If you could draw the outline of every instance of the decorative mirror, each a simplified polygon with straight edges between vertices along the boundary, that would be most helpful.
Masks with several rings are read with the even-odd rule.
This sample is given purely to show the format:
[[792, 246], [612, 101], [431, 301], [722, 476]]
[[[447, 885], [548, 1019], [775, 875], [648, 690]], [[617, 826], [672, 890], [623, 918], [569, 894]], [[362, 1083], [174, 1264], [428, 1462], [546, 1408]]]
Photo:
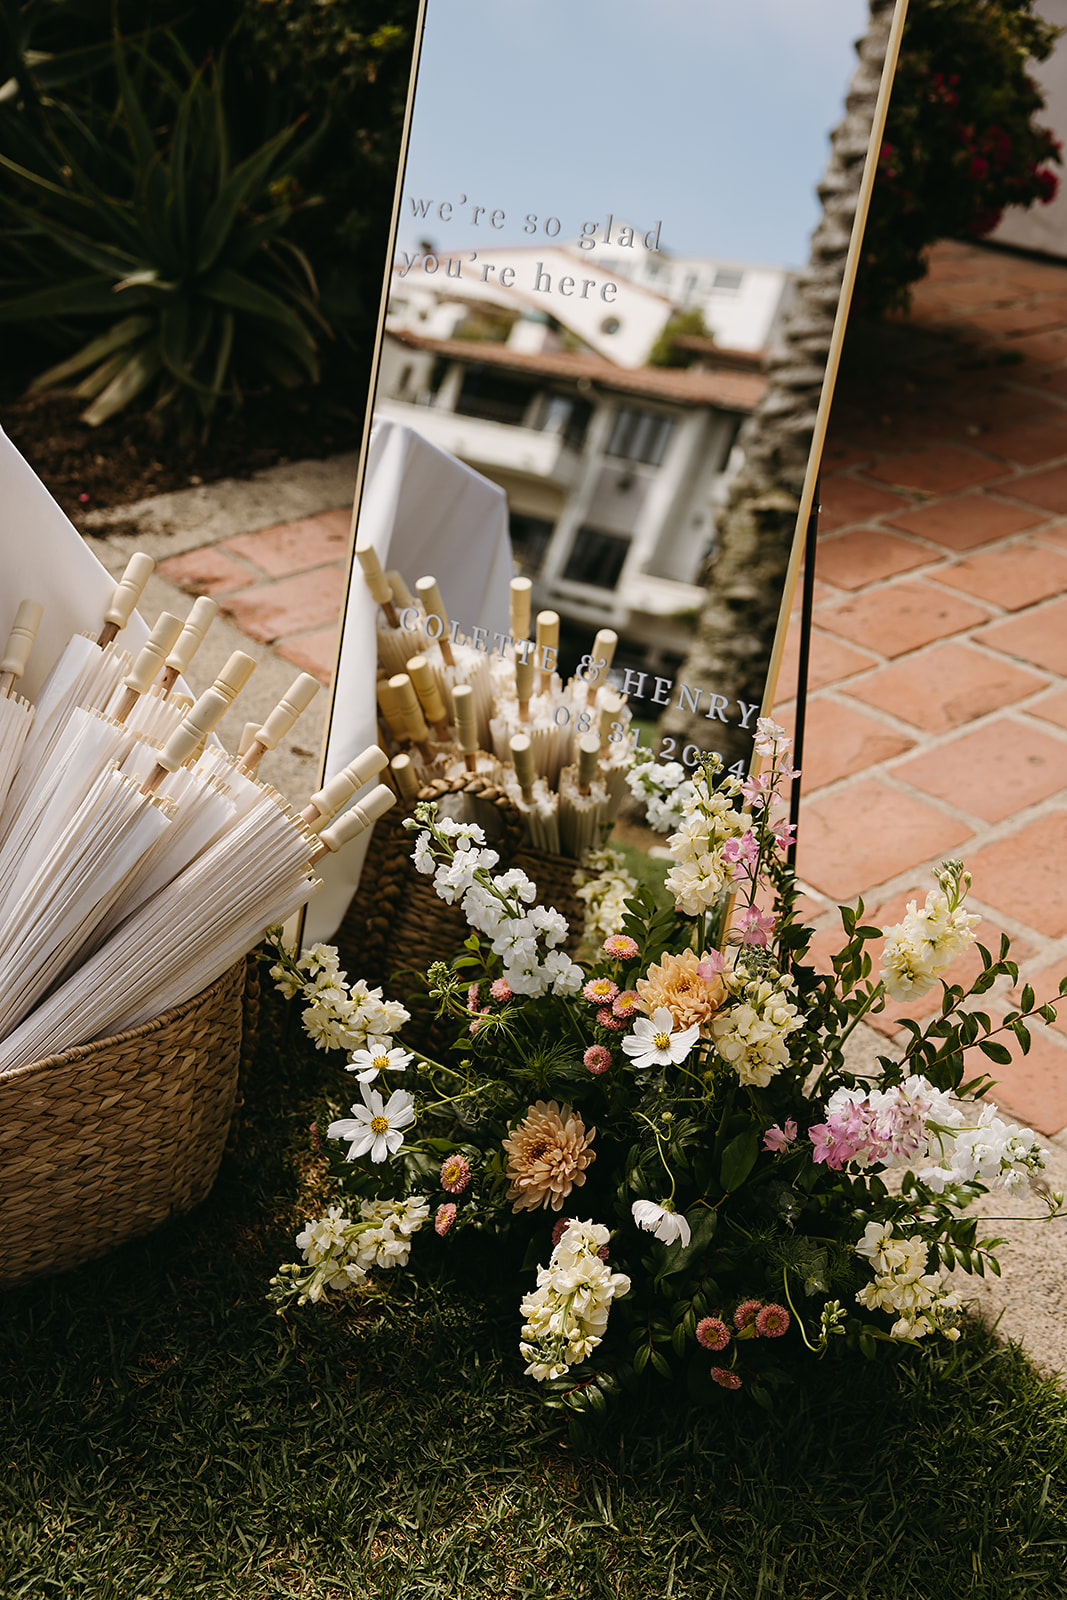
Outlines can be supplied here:
[[[376, 676], [404, 677], [409, 658], [430, 659], [445, 697], [439, 730], [456, 724], [457, 652], [474, 656], [474, 701], [505, 673], [535, 673], [542, 714], [571, 744], [548, 763], [578, 762], [581, 727], [618, 742], [655, 738], [655, 720], [667, 709], [700, 718], [704, 737], [670, 741], [689, 766], [730, 722], [746, 753], [780, 658], [782, 633], [753, 641], [747, 694], [697, 679], [686, 663], [715, 545], [717, 518], [745, 458], [745, 425], [768, 391], [766, 360], [790, 314], [822, 205], [817, 191], [869, 19], [867, 0], [589, 0], [542, 0], [525, 8], [487, 0], [426, 0], [397, 195], [372, 389], [353, 514], [354, 551], [326, 744], [325, 775], [333, 775], [387, 725], [416, 763], [433, 749], [434, 703], [416, 694], [428, 745], [375, 697]], [[787, 617], [812, 499], [858, 243], [855, 228], [828, 347], [808, 356], [825, 370], [802, 492], [789, 500], [789, 531], [766, 614]], [[361, 864], [352, 860], [309, 910], [309, 937], [329, 937], [348, 904]], [[516, 726], [491, 735], [492, 705], [479, 705], [467, 765], [474, 771], [479, 748], [508, 762]], [[903, 20], [901, 4], [883, 15], [886, 62], [870, 120], [880, 131]], [[864, 216], [878, 139], [871, 133], [857, 214]]]

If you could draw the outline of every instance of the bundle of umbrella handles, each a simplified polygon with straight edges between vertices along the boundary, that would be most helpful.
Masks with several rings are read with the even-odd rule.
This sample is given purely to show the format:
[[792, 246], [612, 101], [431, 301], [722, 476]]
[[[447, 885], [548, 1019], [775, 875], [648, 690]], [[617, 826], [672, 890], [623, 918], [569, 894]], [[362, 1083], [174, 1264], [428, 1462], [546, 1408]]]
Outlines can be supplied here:
[[386, 752], [372, 744], [296, 811], [258, 775], [261, 759], [287, 734], [320, 687], [314, 678], [301, 673], [263, 723], [247, 724], [237, 754], [228, 754], [213, 732], [255, 669], [253, 658], [235, 651], [209, 689], [195, 699], [184, 692], [183, 678], [218, 608], [206, 597], [197, 599], [185, 621], [164, 612], [134, 659], [118, 643], [154, 565], [150, 556], [133, 556], [104, 614], [98, 635], [74, 635], [31, 702], [18, 691], [43, 613], [34, 599], [20, 603], [0, 666], [0, 1072], [145, 1022], [200, 992], [257, 942], [265, 926], [288, 919], [320, 887], [315, 864], [367, 830], [396, 802], [394, 790], [375, 780], [388, 765]]

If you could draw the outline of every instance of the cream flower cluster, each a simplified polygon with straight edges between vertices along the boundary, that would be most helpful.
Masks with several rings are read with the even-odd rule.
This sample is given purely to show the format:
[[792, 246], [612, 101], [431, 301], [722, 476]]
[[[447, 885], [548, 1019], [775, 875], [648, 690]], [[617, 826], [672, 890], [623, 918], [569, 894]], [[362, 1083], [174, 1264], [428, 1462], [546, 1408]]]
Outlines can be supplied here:
[[919, 1339], [936, 1330], [952, 1341], [959, 1338], [959, 1330], [954, 1324], [962, 1300], [957, 1292], [948, 1290], [939, 1274], [927, 1271], [927, 1245], [917, 1234], [907, 1238], [895, 1236], [892, 1223], [870, 1222], [856, 1248], [857, 1252], [868, 1260], [874, 1273], [874, 1281], [864, 1286], [855, 1297], [866, 1309], [898, 1314], [890, 1332], [893, 1339]]
[[384, 1000], [381, 988], [370, 989], [362, 978], [350, 986], [340, 968], [337, 948], [319, 943], [311, 947], [294, 960], [286, 954], [281, 944], [281, 928], [268, 930], [268, 938], [281, 959], [269, 969], [276, 986], [289, 999], [301, 993], [307, 1003], [302, 1018], [304, 1027], [319, 1049], [369, 1049], [374, 1056], [387, 1054], [392, 1045], [392, 1036], [410, 1020], [410, 1013], [398, 1002]]
[[687, 915], [697, 915], [713, 906], [719, 895], [734, 882], [736, 859], [730, 859], [725, 847], [732, 841], [741, 840], [752, 827], [751, 812], [734, 810], [733, 801], [740, 792], [740, 783], [728, 777], [720, 787], [712, 788], [708, 777], [694, 780], [692, 797], [685, 803], [682, 823], [667, 843], [676, 863], [666, 875], [666, 888], [674, 895], [678, 908]]
[[430, 1208], [423, 1196], [414, 1196], [406, 1200], [362, 1200], [358, 1220], [346, 1216], [339, 1205], [330, 1206], [325, 1216], [308, 1222], [296, 1238], [308, 1272], [297, 1265], [283, 1266], [271, 1283], [281, 1300], [296, 1295], [299, 1304], [318, 1302], [327, 1289], [347, 1290], [363, 1284], [371, 1267], [391, 1268], [408, 1264], [412, 1237], [429, 1220]]
[[694, 786], [684, 767], [679, 762], [660, 762], [650, 759], [650, 753], [638, 750], [634, 754], [634, 763], [627, 772], [627, 782], [632, 794], [645, 806], [648, 824], [654, 831], [666, 834], [679, 827], [685, 815], [685, 806], [694, 798]]
[[604, 1337], [612, 1300], [628, 1294], [631, 1282], [627, 1276], [612, 1272], [599, 1253], [608, 1244], [609, 1232], [603, 1225], [571, 1220], [554, 1249], [548, 1267], [538, 1267], [537, 1289], [523, 1298], [520, 1309], [524, 1319], [519, 1350], [528, 1363], [525, 1373], [539, 1381], [557, 1378], [588, 1357]]
[[418, 871], [433, 875], [436, 894], [450, 904], [459, 899], [468, 924], [489, 938], [493, 952], [502, 959], [504, 979], [516, 995], [538, 996], [550, 991], [558, 995], [576, 995], [585, 980], [585, 973], [559, 947], [566, 938], [570, 927], [560, 912], [536, 904], [537, 886], [518, 868], [492, 877], [489, 869], [499, 861], [496, 852], [485, 848], [485, 836], [480, 826], [435, 819], [432, 806], [419, 806], [415, 812], [419, 823], [426, 824], [417, 839], [412, 859]]
[[628, 899], [637, 886], [637, 880], [625, 869], [623, 853], [611, 847], [587, 852], [574, 876], [577, 896], [586, 906], [583, 941], [591, 946], [599, 945], [622, 927]]
[[940, 886], [928, 893], [924, 907], [919, 909], [915, 901], [909, 902], [905, 917], [900, 923], [882, 930], [886, 938], [880, 975], [890, 997], [895, 1000], [906, 1000], [924, 995], [935, 985], [944, 969], [974, 941], [974, 929], [982, 918], [962, 910], [962, 901], [969, 885], [969, 876], [962, 873], [962, 864], [946, 862], [938, 875]]
[[976, 1180], [994, 1188], [1015, 1192], [1027, 1184], [1042, 1192], [1044, 1180], [1041, 1176], [1049, 1158], [1049, 1151], [1041, 1146], [1033, 1130], [1002, 1120], [994, 1104], [983, 1106], [977, 1125], [954, 1130], [950, 1148], [945, 1148], [940, 1165], [919, 1170], [918, 1178], [936, 1193], [942, 1193], [946, 1185]]
[[803, 1017], [789, 997], [795, 985], [788, 976], [750, 978], [745, 969], [740, 968], [726, 979], [736, 1001], [719, 1010], [711, 1020], [710, 1033], [717, 1053], [737, 1074], [742, 1085], [764, 1088], [789, 1062], [787, 1040], [790, 1034], [803, 1025]]

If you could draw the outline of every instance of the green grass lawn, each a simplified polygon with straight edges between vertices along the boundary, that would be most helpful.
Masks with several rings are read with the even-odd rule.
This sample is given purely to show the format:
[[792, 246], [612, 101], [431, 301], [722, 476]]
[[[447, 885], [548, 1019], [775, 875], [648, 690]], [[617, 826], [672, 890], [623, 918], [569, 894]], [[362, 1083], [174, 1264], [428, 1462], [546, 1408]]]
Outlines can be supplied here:
[[0, 1298], [0, 1408], [3, 1418], [0, 1596], [69, 1600], [306, 1597], [621, 1597], [625, 1600], [838, 1600], [1054, 1597], [1067, 1595], [1067, 1401], [1018, 1355], [981, 1336], [923, 1362], [907, 1351], [873, 1364], [841, 1355], [803, 1369], [808, 1377], [770, 1414], [729, 1393], [712, 1409], [691, 1415], [669, 1386], [613, 1416], [597, 1438], [575, 1447], [522, 1374], [515, 1299], [480, 1301], [484, 1274], [460, 1287], [397, 1273], [374, 1299], [277, 1316], [265, 1298], [268, 1278], [294, 1251], [299, 1162], [322, 1083], [337, 1085], [337, 1064], [303, 1047], [270, 999], [236, 1144], [212, 1198], [198, 1213], [79, 1271]]

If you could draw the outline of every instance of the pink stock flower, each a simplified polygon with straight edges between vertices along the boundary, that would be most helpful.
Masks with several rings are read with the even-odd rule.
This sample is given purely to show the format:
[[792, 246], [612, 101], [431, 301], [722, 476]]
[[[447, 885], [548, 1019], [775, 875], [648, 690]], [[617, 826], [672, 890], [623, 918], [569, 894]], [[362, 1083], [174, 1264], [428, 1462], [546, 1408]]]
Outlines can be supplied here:
[[437, 1211], [434, 1224], [435, 1230], [440, 1237], [446, 1235], [454, 1223], [458, 1209], [454, 1202], [441, 1204]]
[[758, 946], [764, 949], [775, 928], [775, 919], [771, 913], [762, 913], [755, 905], [747, 907], [741, 919], [742, 943], [747, 946]]
[[696, 971], [704, 980], [710, 980], [723, 972], [725, 965], [725, 959], [720, 951], [712, 949], [706, 952], [697, 965]]
[[767, 1150], [777, 1153], [784, 1151], [797, 1137], [797, 1123], [792, 1117], [786, 1120], [784, 1129], [775, 1124], [765, 1132], [762, 1146]]
[[450, 1193], [460, 1194], [469, 1186], [471, 1179], [470, 1167], [466, 1158], [458, 1151], [445, 1158], [440, 1170], [441, 1187]]
[[590, 979], [582, 989], [582, 996], [591, 1003], [600, 1006], [610, 1006], [619, 994], [618, 986], [609, 979], [605, 978]]
[[610, 935], [604, 942], [602, 949], [606, 955], [613, 959], [627, 961], [635, 959], [639, 953], [639, 948], [636, 942], [631, 937], [621, 934]]
[[602, 1045], [594, 1044], [585, 1051], [582, 1062], [591, 1074], [600, 1075], [607, 1071], [611, 1063], [610, 1052]]
[[695, 1333], [697, 1340], [704, 1348], [715, 1352], [723, 1350], [730, 1341], [730, 1332], [726, 1324], [718, 1317], [708, 1316], [697, 1323]]
[[756, 1316], [755, 1323], [757, 1334], [765, 1338], [777, 1338], [785, 1334], [789, 1327], [791, 1319], [787, 1310], [780, 1305], [772, 1303], [764, 1306]]
[[739, 839], [728, 839], [722, 848], [722, 855], [724, 860], [734, 863], [733, 881], [739, 881], [751, 875], [758, 860], [759, 853], [756, 836], [748, 829]]
[[641, 1002], [640, 997], [636, 990], [630, 989], [618, 993], [612, 1002], [611, 1008], [615, 1017], [622, 1019], [628, 1018], [636, 1011], [641, 1010]]
[[733, 1319], [735, 1327], [739, 1332], [753, 1324], [761, 1308], [761, 1302], [755, 1299], [750, 1299], [740, 1303], [733, 1314]]
[[477, 982], [469, 984], [467, 995], [467, 1010], [470, 1012], [475, 1012], [479, 1010], [479, 986]]
[[604, 1007], [598, 1011], [596, 1020], [599, 1027], [612, 1031], [618, 1031], [622, 1028], [623, 1024], [615, 1014], [612, 1008]]
[[741, 1380], [736, 1373], [721, 1367], [712, 1367], [709, 1374], [715, 1383], [727, 1390], [738, 1390], [741, 1386]]
[[490, 994], [492, 999], [499, 1002], [509, 1001], [513, 996], [512, 990], [504, 978], [496, 978], [490, 986]]

